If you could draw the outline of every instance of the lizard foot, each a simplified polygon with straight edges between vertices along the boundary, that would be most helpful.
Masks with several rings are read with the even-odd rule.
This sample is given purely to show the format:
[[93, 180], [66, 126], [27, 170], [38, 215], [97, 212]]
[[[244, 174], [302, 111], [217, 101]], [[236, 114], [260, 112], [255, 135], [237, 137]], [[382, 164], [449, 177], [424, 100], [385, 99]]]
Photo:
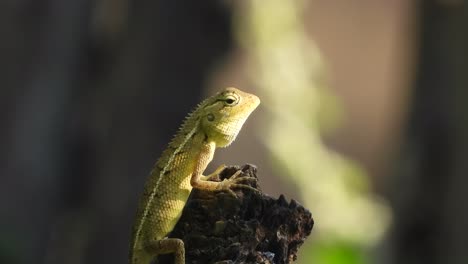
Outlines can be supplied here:
[[201, 179], [206, 181], [218, 176], [219, 176], [219, 175], [227, 166], [225, 164], [221, 164], [214, 172], [206, 176], [203, 176], [203, 175], [200, 177]]
[[240, 188], [248, 189], [256, 193], [260, 192], [255, 188], [249, 185], [241, 183], [244, 182], [248, 182], [246, 181], [254, 182], [258, 181], [258, 179], [250, 176], [241, 176], [242, 171], [238, 169], [231, 177], [220, 182], [219, 190], [228, 192], [231, 195], [237, 198], [237, 196], [233, 190], [231, 189]]

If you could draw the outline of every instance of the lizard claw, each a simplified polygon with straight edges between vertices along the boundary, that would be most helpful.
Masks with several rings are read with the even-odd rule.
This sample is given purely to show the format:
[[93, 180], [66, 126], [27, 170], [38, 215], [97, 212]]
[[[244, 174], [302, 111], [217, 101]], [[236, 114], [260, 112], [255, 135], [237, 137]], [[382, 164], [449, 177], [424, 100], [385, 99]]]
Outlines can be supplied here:
[[214, 172], [206, 176], [201, 175], [202, 180], [209, 180], [213, 178], [214, 177], [220, 176], [219, 175], [227, 166], [225, 164], [221, 164]]
[[241, 176], [242, 170], [238, 170], [229, 178], [231, 179], [235, 179], [239, 177], [240, 174]]
[[239, 189], [241, 188], [248, 189], [255, 192], [259, 193], [259, 191], [255, 188], [249, 185], [241, 183], [242, 182], [251, 181], [249, 182], [254, 182], [258, 181], [258, 179], [254, 177], [248, 176], [241, 176], [242, 171], [240, 170], [239, 170], [228, 179], [224, 179], [220, 184], [220, 188], [219, 189], [223, 191], [226, 191], [231, 195], [237, 198], [237, 196], [233, 190], [231, 189]]
[[237, 184], [235, 183], [231, 185], [231, 188], [241, 188], [248, 189], [254, 192], [259, 193], [261, 192], [257, 189], [249, 185], [243, 184]]
[[238, 197], [236, 194], [232, 189], [228, 188], [229, 189], [224, 189], [224, 191], [228, 191], [226, 192], [235, 198], [239, 198]]
[[251, 186], [244, 184], [241, 183], [244, 182], [257, 182], [258, 180], [258, 179], [253, 177], [247, 176], [244, 176], [240, 177], [230, 180], [232, 183], [231, 187], [239, 187], [241, 185], [245, 185], [251, 187]]
[[229, 179], [234, 182], [250, 181], [258, 181], [258, 179], [254, 177], [241, 175], [243, 171], [241, 170], [239, 170], [235, 172]]

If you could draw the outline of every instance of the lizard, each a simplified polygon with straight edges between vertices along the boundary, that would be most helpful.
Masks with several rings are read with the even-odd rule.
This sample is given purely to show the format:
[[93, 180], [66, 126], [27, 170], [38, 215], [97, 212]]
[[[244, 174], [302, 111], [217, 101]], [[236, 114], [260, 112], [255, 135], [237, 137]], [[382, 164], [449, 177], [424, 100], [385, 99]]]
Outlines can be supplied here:
[[180, 239], [167, 237], [174, 227], [181, 216], [183, 208], [193, 188], [209, 191], [225, 191], [234, 196], [233, 188], [245, 188], [258, 191], [244, 182], [257, 179], [247, 176], [239, 176], [241, 171], [236, 172], [232, 177], [219, 182], [209, 181], [209, 179], [217, 175], [224, 169], [226, 165], [221, 165], [211, 174], [204, 177], [203, 173], [207, 166], [212, 160], [216, 148], [227, 147], [234, 141], [246, 120], [260, 103], [260, 99], [254, 95], [235, 88], [229, 87], [201, 102], [187, 117], [154, 166], [146, 183], [138, 207], [133, 228], [129, 257], [130, 264], [150, 264], [158, 255], [173, 253], [175, 264], [185, 264], [185, 255], [184, 242]]

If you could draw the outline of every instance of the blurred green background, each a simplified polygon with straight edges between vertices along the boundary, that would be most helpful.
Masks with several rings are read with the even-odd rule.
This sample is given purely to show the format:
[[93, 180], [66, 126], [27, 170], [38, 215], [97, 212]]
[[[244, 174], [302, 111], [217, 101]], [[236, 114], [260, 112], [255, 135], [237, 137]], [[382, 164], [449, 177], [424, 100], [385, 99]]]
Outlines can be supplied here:
[[137, 200], [150, 169], [186, 114], [203, 98], [224, 87], [233, 86], [258, 95], [262, 102], [231, 147], [218, 151], [208, 171], [221, 164], [257, 164], [263, 191], [275, 197], [282, 193], [306, 206], [314, 216], [316, 226], [301, 250], [297, 263], [337, 264], [404, 263], [468, 263], [468, 206], [463, 201], [468, 199], [468, 103], [468, 6], [463, 0], [393, 1], [246, 0], [168, 1], [99, 0], [95, 1], [23, 0], [0, 3], [0, 242], [0, 264], [38, 263], [127, 263], [128, 243]]

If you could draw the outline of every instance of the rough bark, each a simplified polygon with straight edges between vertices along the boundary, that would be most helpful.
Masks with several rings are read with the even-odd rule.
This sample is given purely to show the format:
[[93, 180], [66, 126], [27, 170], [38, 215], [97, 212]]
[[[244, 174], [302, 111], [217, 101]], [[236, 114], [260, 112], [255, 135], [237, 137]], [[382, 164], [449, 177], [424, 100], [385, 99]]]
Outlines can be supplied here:
[[[176, 237], [184, 240], [186, 251], [186, 262], [194, 264], [209, 263], [290, 263], [294, 261], [299, 248], [311, 232], [314, 222], [310, 212], [293, 199], [288, 203], [283, 195], [275, 199], [261, 192], [255, 192], [244, 188], [236, 190], [237, 198], [227, 193], [214, 193], [194, 190], [186, 205], [181, 218], [170, 237]], [[251, 165], [245, 165], [240, 168], [235, 166], [226, 168], [215, 181], [219, 181], [231, 177], [239, 168], [246, 175], [257, 178], [257, 168]], [[159, 257], [159, 263], [173, 263], [171, 254]], [[258, 182], [248, 183], [259, 190]]]

